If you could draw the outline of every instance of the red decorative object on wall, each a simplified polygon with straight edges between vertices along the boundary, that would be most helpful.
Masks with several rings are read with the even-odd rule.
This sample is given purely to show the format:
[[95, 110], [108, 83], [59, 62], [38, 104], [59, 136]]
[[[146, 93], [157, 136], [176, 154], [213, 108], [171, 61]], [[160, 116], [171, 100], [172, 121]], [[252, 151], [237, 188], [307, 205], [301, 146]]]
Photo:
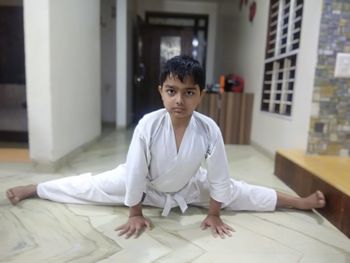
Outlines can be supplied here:
[[249, 13], [249, 21], [251, 22], [253, 21], [256, 14], [257, 5], [255, 1], [252, 3], [251, 2]]

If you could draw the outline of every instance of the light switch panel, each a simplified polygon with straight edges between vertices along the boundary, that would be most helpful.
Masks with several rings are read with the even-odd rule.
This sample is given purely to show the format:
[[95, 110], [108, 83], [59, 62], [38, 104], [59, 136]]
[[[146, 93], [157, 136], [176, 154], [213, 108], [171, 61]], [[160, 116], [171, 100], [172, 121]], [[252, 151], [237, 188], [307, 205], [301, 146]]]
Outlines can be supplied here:
[[334, 75], [337, 78], [350, 78], [350, 53], [337, 53], [335, 70]]

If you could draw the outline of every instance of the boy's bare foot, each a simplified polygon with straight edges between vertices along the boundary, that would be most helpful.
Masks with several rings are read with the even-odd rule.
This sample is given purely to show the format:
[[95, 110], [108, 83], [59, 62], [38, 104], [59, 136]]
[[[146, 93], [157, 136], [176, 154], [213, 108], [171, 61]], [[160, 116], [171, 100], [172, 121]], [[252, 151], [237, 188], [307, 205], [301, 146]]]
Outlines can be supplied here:
[[6, 195], [10, 202], [14, 205], [15, 205], [21, 201], [21, 200], [36, 196], [36, 192], [37, 186], [35, 185], [28, 185], [24, 186], [19, 186], [11, 188], [6, 191]]
[[317, 190], [317, 191], [310, 195], [306, 197], [300, 199], [299, 203], [296, 208], [304, 210], [307, 210], [315, 208], [321, 208], [325, 206], [326, 202], [324, 194], [321, 191]]
[[306, 197], [298, 197], [292, 196], [288, 194], [277, 192], [277, 202], [276, 207], [279, 208], [294, 208], [304, 210], [308, 210], [316, 208], [321, 208], [325, 206], [326, 202], [324, 194], [320, 191], [319, 190]]

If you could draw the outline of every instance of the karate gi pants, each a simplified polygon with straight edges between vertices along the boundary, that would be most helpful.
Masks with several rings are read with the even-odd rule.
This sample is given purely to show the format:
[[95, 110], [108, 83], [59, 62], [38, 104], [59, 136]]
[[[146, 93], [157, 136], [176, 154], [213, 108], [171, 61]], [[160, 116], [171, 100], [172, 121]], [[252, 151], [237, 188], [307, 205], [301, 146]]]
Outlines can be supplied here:
[[[97, 175], [85, 174], [67, 177], [38, 184], [37, 193], [40, 198], [51, 200], [56, 202], [78, 204], [124, 205], [124, 198], [126, 190], [125, 181], [125, 166], [121, 165], [114, 169]], [[229, 203], [223, 204], [222, 208], [226, 210], [239, 211], [271, 211], [275, 210], [277, 201], [277, 194], [275, 190], [265, 187], [248, 184], [244, 182], [231, 179], [232, 197]], [[193, 195], [191, 188], [187, 193], [191, 193], [194, 198], [183, 196], [187, 204], [206, 208], [208, 207], [210, 198], [208, 181], [206, 179], [206, 173], [201, 172], [195, 177], [192, 183], [195, 187], [197, 194]], [[167, 200], [167, 194], [149, 188], [142, 204], [157, 207], [164, 208]], [[177, 202], [172, 202], [171, 207], [179, 206]]]

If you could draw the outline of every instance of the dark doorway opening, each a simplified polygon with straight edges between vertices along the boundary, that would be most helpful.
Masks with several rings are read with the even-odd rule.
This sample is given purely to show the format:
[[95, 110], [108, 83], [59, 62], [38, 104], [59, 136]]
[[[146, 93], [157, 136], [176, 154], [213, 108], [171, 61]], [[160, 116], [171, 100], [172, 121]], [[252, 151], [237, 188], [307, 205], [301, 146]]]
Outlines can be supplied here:
[[0, 5], [0, 143], [28, 143], [28, 126], [27, 115], [25, 65], [24, 42], [23, 4], [22, 3], [10, 6]]
[[152, 111], [163, 107], [158, 90], [159, 81], [158, 78], [161, 65], [167, 60], [173, 56], [183, 54], [191, 56], [198, 60], [205, 69], [206, 63], [207, 37], [208, 25], [208, 15], [193, 15], [174, 13], [146, 12], [145, 21], [139, 18], [137, 23], [135, 48], [136, 52], [134, 73], [135, 79], [133, 94], [133, 122], [136, 123], [143, 115]]

